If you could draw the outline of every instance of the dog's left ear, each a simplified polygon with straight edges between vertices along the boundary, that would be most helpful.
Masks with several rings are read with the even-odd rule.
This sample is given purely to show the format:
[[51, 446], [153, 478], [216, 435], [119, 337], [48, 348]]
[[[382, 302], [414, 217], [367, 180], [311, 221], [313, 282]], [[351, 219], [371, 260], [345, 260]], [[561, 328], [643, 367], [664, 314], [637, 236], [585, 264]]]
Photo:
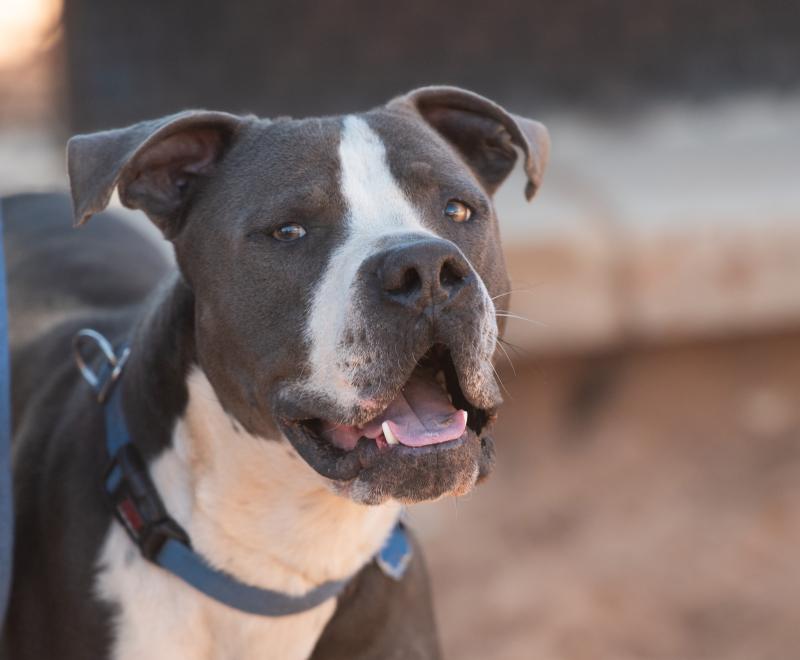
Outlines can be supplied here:
[[549, 155], [550, 143], [548, 131], [541, 123], [511, 114], [492, 101], [474, 93], [456, 87], [435, 86], [420, 88], [390, 102], [388, 106], [409, 105], [456, 149], [478, 177], [489, 193], [493, 194], [511, 171], [516, 161], [515, 145], [521, 149], [525, 158], [524, 166], [528, 181], [525, 192], [528, 201], [532, 198], [540, 186]]
[[178, 233], [186, 206], [202, 179], [212, 173], [242, 122], [241, 118], [226, 113], [206, 111], [188, 111], [159, 119], [144, 122], [125, 128], [77, 136], [69, 140], [67, 147], [67, 161], [76, 225], [81, 225], [106, 207], [114, 190], [118, 188], [120, 200], [127, 208], [142, 209], [169, 239]]

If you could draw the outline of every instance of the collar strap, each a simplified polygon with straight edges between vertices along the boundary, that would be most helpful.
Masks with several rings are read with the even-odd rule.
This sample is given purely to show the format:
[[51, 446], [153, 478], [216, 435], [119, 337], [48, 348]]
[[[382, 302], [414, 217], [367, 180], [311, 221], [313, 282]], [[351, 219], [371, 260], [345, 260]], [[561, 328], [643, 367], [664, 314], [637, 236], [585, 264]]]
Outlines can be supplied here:
[[[82, 374], [99, 395], [105, 411], [106, 445], [110, 461], [104, 477], [104, 489], [116, 518], [122, 525], [144, 558], [170, 572], [212, 599], [246, 613], [274, 617], [285, 616], [307, 611], [340, 594], [350, 579], [328, 581], [299, 596], [245, 584], [230, 574], [214, 567], [192, 548], [188, 533], [168, 513], [138, 449], [131, 440], [122, 408], [121, 391], [117, 381], [129, 351], [126, 346], [110, 353], [116, 360], [109, 358], [109, 343], [99, 333], [82, 331], [79, 335], [96, 341], [105, 361], [98, 372], [91, 371], [82, 355], [78, 365]], [[412, 556], [412, 548], [403, 523], [399, 521], [374, 560], [386, 575], [396, 580], [401, 580]], [[88, 370], [94, 378], [85, 377]]]

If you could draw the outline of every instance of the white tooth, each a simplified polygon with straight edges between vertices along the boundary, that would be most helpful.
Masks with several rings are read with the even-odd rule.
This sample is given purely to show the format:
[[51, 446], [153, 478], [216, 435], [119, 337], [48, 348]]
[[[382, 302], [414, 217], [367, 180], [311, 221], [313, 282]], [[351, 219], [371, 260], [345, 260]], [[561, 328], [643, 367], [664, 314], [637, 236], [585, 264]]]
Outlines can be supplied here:
[[393, 433], [387, 421], [382, 422], [382, 429], [386, 440], [389, 445], [396, 445], [400, 443]]

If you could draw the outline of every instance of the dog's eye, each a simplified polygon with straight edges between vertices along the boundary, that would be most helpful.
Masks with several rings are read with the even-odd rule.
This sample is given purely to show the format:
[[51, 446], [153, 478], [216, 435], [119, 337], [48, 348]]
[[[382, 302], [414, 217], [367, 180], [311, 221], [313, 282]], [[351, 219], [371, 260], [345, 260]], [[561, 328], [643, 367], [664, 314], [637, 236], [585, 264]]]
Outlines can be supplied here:
[[306, 230], [301, 225], [294, 223], [288, 223], [279, 227], [272, 232], [272, 236], [277, 240], [282, 241], [291, 241], [299, 239], [306, 235]]
[[472, 209], [464, 203], [458, 200], [453, 199], [453, 200], [448, 201], [444, 209], [444, 214], [452, 220], [459, 223], [468, 221], [471, 217], [472, 213]]

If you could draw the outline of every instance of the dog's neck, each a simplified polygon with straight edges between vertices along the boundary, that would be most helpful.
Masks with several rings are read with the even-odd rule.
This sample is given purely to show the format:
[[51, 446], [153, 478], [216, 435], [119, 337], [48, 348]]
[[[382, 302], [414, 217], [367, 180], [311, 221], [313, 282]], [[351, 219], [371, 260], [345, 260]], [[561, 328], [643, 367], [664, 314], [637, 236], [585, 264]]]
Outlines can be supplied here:
[[[399, 515], [399, 503], [389, 503], [379, 506], [362, 506], [334, 493], [326, 482], [303, 461], [286, 440], [251, 436], [224, 411], [210, 382], [199, 367], [194, 352], [191, 291], [178, 280], [146, 318], [144, 330], [138, 333], [133, 347], [141, 354], [132, 358], [131, 382], [125, 382], [130, 395], [125, 407], [139, 410], [138, 421], [131, 420], [132, 434], [139, 442], [143, 419], [154, 422], [144, 451], [151, 456], [151, 473], [168, 510], [189, 533], [194, 547], [214, 564], [250, 584], [299, 594], [327, 580], [347, 578], [357, 572], [380, 548]], [[165, 423], [169, 430], [169, 441], [164, 440]]]
[[254, 437], [243, 430], [223, 411], [208, 380], [199, 368], [194, 368], [188, 379], [189, 399], [185, 415], [176, 424], [172, 448], [153, 464], [154, 477], [171, 511], [189, 530], [195, 547], [226, 569], [249, 582], [300, 593], [326, 580], [345, 578], [355, 573], [378, 551], [393, 525], [399, 512], [398, 505], [390, 504], [373, 507], [359, 505], [333, 493], [320, 477], [298, 457], [291, 445], [284, 440]]

